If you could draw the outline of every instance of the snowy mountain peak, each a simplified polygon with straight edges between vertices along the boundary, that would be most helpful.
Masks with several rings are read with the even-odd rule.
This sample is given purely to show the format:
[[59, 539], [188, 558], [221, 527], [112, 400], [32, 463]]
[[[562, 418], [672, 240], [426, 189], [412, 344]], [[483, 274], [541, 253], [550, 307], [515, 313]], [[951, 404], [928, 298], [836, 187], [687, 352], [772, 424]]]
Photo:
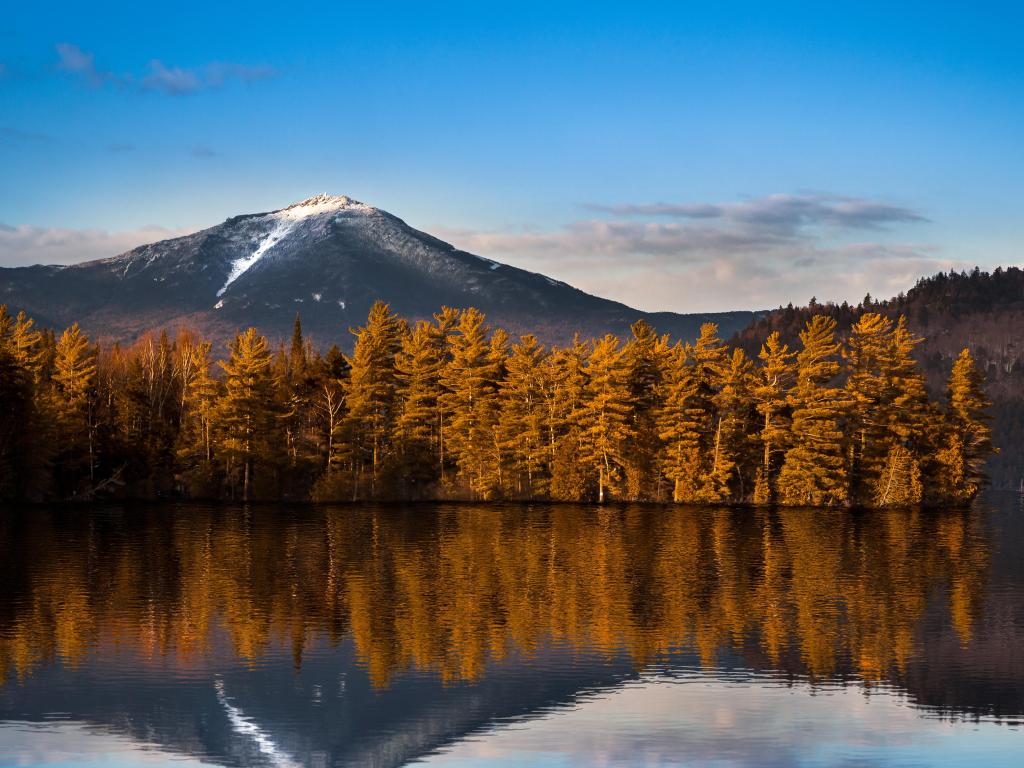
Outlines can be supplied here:
[[319, 232], [321, 236], [328, 231], [332, 218], [344, 211], [364, 214], [375, 213], [377, 209], [348, 197], [320, 194], [254, 219], [250, 222], [258, 227], [256, 241], [251, 240], [252, 231], [248, 229], [244, 239], [251, 244], [250, 249], [232, 261], [223, 284], [216, 294], [219, 299], [235, 281], [295, 232]]
[[377, 210], [372, 207], [346, 196], [336, 196], [325, 194], [320, 194], [292, 204], [275, 212], [291, 219], [298, 219], [346, 210], [353, 210], [365, 212], [371, 212]]

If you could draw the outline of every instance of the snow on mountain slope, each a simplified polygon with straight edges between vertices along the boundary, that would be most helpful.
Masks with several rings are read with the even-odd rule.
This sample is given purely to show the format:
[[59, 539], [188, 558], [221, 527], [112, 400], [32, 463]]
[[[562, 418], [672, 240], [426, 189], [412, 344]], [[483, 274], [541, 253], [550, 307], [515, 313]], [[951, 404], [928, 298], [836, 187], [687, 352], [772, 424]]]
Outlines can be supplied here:
[[251, 255], [240, 257], [233, 262], [225, 284], [216, 292], [218, 297], [222, 296], [229, 286], [233, 282], [258, 261], [265, 253], [294, 228], [294, 223], [289, 221], [282, 221], [277, 223], [271, 231], [260, 243], [256, 249]]

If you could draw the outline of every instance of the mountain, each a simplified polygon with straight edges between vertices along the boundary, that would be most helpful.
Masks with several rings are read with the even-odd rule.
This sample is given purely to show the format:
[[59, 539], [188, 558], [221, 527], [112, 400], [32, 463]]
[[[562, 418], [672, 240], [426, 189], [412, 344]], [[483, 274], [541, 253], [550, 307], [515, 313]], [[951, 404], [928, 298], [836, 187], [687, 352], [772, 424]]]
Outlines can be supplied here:
[[129, 341], [149, 330], [187, 325], [221, 341], [242, 327], [255, 326], [273, 338], [286, 338], [298, 311], [304, 327], [318, 344], [348, 343], [347, 328], [362, 324], [372, 303], [381, 298], [408, 319], [428, 318], [443, 305], [480, 308], [492, 322], [513, 333], [535, 332], [545, 342], [566, 343], [578, 331], [584, 335], [624, 334], [635, 320], [643, 318], [660, 331], [682, 338], [694, 338], [702, 322], [718, 322], [723, 336], [739, 330], [758, 316], [753, 311], [706, 314], [645, 313], [586, 293], [554, 279], [476, 256], [417, 230], [387, 212], [343, 196], [319, 195], [275, 211], [231, 217], [221, 224], [189, 235], [142, 246], [115, 257], [66, 266], [38, 266], [0, 269], [0, 301], [30, 314], [41, 324], [60, 329], [77, 320], [88, 333], [107, 340]]
[[892, 317], [905, 316], [912, 331], [925, 338], [916, 353], [934, 394], [942, 396], [954, 360], [963, 348], [968, 348], [986, 374], [988, 394], [992, 401], [993, 442], [1001, 451], [990, 460], [988, 471], [996, 487], [1016, 489], [1024, 485], [1024, 270], [1013, 266], [988, 272], [981, 271], [941, 273], [921, 279], [907, 292], [889, 300], [877, 301], [868, 296], [858, 304], [811, 304], [805, 307], [790, 306], [765, 313], [732, 339], [754, 356], [764, 340], [775, 329], [791, 347], [799, 346], [799, 333], [811, 315], [823, 313], [836, 318], [840, 333], [845, 333], [864, 312], [876, 312]]

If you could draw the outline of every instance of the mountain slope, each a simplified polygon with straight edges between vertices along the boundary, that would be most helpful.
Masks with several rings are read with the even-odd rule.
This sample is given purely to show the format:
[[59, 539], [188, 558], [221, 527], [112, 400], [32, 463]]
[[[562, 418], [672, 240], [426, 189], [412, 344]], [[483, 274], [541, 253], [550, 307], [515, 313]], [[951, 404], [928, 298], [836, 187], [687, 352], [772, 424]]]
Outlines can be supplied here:
[[514, 333], [534, 332], [546, 342], [566, 343], [577, 330], [585, 335], [626, 332], [631, 323], [643, 317], [660, 331], [684, 338], [694, 337], [702, 322], [719, 322], [723, 336], [741, 329], [757, 316], [751, 312], [703, 314], [646, 313], [588, 294], [550, 278], [469, 254], [411, 227], [389, 213], [342, 196], [319, 195], [273, 212], [231, 217], [220, 225], [190, 235], [146, 245], [112, 258], [72, 265], [0, 269], [0, 301], [33, 315], [42, 324], [59, 328], [77, 320], [87, 331], [102, 338], [128, 341], [151, 329], [187, 324], [221, 340], [240, 328], [255, 325], [272, 337], [286, 337], [298, 311], [305, 327], [319, 344], [348, 343], [347, 328], [361, 324], [373, 302], [381, 298], [409, 319], [430, 317], [441, 305], [478, 307], [492, 322]]

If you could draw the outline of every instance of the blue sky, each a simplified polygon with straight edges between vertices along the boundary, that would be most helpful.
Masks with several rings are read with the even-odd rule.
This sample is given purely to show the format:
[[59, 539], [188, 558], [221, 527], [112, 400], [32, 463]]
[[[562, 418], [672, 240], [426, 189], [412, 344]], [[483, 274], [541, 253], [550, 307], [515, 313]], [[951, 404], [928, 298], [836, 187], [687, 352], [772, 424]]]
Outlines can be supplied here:
[[216, 223], [233, 214], [274, 209], [320, 192], [352, 195], [473, 252], [538, 271], [646, 309], [689, 311], [741, 308], [895, 293], [938, 268], [1019, 263], [1024, 225], [1024, 48], [1018, 41], [1024, 10], [1011, 4], [878, 3], [456, 4], [109, 3], [7, 6], [0, 24], [0, 264], [71, 261], [110, 255], [133, 245]]

